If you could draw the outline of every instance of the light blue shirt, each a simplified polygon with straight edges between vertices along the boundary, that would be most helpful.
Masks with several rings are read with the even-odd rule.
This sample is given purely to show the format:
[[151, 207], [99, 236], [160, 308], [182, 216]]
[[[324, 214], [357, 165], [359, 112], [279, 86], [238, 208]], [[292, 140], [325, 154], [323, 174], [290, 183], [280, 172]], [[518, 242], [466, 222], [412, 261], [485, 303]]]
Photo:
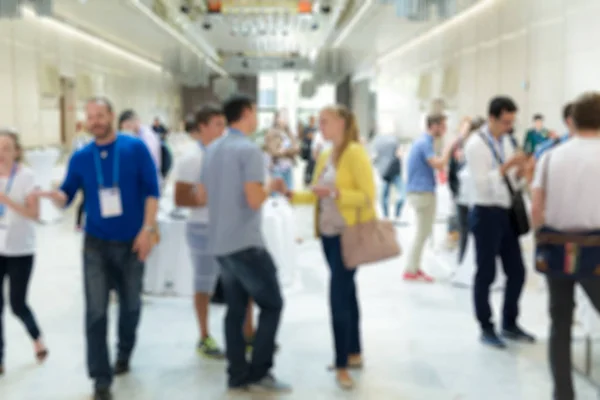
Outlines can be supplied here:
[[265, 248], [261, 228], [262, 219], [260, 210], [252, 210], [247, 202], [244, 189], [246, 183], [252, 182], [263, 183], [265, 178], [264, 161], [263, 153], [259, 146], [241, 132], [230, 128], [228, 132], [214, 142], [207, 148], [204, 156], [200, 179], [207, 193], [207, 204], [209, 212], [210, 227], [208, 235], [208, 251], [212, 254], [218, 256], [229, 255], [252, 247]]
[[555, 145], [563, 143], [569, 139], [570, 137], [569, 133], [568, 133], [559, 138], [557, 143], [556, 144], [555, 139], [549, 139], [539, 145], [536, 150], [534, 154], [535, 159], [538, 160], [542, 157], [543, 154], [555, 146]]
[[435, 157], [434, 144], [434, 138], [429, 134], [425, 133], [414, 142], [409, 153], [407, 163], [407, 192], [435, 192], [436, 184], [434, 170], [429, 163], [428, 160]]

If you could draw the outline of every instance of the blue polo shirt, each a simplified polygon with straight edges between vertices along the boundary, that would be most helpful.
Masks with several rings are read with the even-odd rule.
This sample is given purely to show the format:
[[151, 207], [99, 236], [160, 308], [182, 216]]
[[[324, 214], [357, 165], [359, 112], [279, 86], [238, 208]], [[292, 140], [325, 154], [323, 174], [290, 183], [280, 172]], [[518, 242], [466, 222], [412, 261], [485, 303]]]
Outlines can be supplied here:
[[542, 143], [538, 145], [538, 146], [534, 154], [535, 159], [538, 160], [542, 157], [543, 154], [552, 148], [556, 145], [561, 144], [568, 140], [570, 137], [569, 133], [568, 133], [559, 138], [557, 143], [554, 139], [549, 139]]
[[[67, 195], [67, 206], [80, 188], [85, 192], [84, 207], [86, 217], [85, 232], [97, 239], [127, 242], [133, 240], [139, 232], [143, 224], [145, 208], [145, 202], [148, 197], [159, 197], [159, 191], [156, 167], [148, 149], [140, 139], [131, 136], [118, 134], [115, 141], [107, 145], [98, 146], [93, 142], [74, 153], [69, 162], [66, 178], [59, 189]], [[99, 178], [103, 179], [105, 188], [114, 187], [115, 177], [120, 191], [123, 213], [117, 217], [105, 218], [101, 216], [99, 196], [100, 185]], [[96, 170], [97, 160], [99, 161], [101, 173]]]
[[427, 161], [435, 156], [434, 145], [434, 139], [432, 135], [425, 133], [413, 142], [412, 146], [407, 159], [407, 192], [435, 192], [436, 184], [434, 170]]

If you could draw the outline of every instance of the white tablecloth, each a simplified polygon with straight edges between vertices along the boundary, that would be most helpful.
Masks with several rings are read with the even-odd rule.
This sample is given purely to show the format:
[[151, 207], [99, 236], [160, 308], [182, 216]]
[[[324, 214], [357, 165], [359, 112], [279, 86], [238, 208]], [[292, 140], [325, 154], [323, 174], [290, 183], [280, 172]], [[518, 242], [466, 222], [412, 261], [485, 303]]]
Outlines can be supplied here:
[[[36, 180], [36, 185], [42, 190], [50, 190], [52, 186], [52, 182], [54, 177], [54, 168], [60, 155], [59, 149], [53, 148], [49, 148], [42, 150], [33, 150], [25, 152], [25, 159], [28, 163], [34, 172]], [[50, 200], [46, 199], [41, 199], [40, 204], [40, 220], [44, 222], [54, 222], [59, 220], [61, 215], [60, 211], [56, 208]]]
[[146, 267], [144, 281], [144, 292], [148, 294], [159, 295], [190, 296], [194, 295], [193, 278], [193, 269], [185, 236], [186, 220], [174, 220], [164, 216], [159, 218], [158, 223], [161, 235], [161, 241], [153, 250], [146, 263]]

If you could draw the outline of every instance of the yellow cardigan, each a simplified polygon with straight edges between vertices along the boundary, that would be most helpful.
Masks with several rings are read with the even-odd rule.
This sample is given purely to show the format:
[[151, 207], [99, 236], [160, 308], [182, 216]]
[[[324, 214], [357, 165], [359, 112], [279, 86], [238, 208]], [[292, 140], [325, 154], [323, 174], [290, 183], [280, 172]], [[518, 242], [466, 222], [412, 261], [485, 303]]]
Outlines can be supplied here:
[[[372, 166], [368, 153], [362, 144], [355, 142], [351, 142], [339, 158], [336, 168], [336, 174], [335, 185], [339, 193], [336, 203], [339, 210], [347, 225], [351, 226], [356, 224], [359, 208], [360, 210], [360, 222], [367, 222], [376, 218], [375, 200], [376, 192]], [[293, 192], [292, 204], [315, 204], [315, 235], [319, 236], [318, 225], [318, 198], [309, 190]], [[329, 160], [332, 151], [326, 151], [321, 154], [317, 162], [313, 176], [312, 184], [316, 184]]]

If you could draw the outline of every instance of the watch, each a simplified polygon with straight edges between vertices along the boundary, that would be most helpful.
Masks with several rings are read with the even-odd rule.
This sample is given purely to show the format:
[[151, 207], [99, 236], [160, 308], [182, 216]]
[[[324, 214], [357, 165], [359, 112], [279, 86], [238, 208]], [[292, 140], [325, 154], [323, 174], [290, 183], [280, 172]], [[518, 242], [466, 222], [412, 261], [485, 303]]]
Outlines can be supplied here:
[[151, 233], [155, 233], [156, 231], [156, 227], [153, 225], [145, 225], [143, 228], [143, 230]]

